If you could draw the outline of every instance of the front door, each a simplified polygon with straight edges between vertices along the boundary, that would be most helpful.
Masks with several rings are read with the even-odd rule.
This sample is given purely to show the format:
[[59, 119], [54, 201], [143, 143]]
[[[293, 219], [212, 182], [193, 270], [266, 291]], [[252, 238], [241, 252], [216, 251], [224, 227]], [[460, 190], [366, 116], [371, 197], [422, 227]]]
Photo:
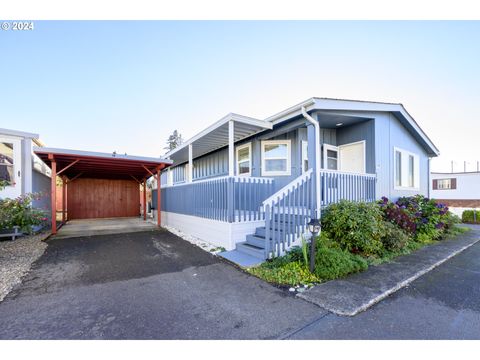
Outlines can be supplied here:
[[365, 141], [355, 142], [356, 143], [347, 144], [339, 146], [340, 170], [346, 172], [361, 173], [365, 173]]
[[0, 137], [0, 180], [6, 181], [7, 185], [3, 191], [0, 191], [0, 198], [15, 198], [21, 195], [21, 190], [22, 186], [21, 181], [21, 144], [19, 139], [15, 139], [3, 137]]

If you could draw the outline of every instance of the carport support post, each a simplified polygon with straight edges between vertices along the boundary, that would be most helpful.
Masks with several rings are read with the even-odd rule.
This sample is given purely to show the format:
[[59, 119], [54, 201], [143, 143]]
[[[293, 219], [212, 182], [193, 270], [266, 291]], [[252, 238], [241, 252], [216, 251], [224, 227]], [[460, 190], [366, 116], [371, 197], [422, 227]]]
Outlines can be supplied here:
[[65, 223], [66, 221], [66, 181], [65, 177], [62, 177], [62, 222]]
[[51, 172], [52, 170], [51, 179], [51, 231], [54, 236], [57, 233], [56, 218], [56, 177], [57, 171], [56, 162], [54, 159], [52, 154], [48, 154], [51, 161]]
[[145, 222], [146, 220], [146, 188], [147, 190], [146, 183], [146, 179], [144, 179], [143, 184], [143, 216]]
[[157, 219], [158, 225], [160, 228], [161, 224], [161, 189], [160, 168], [157, 168], [157, 176], [156, 174], [157, 182]]

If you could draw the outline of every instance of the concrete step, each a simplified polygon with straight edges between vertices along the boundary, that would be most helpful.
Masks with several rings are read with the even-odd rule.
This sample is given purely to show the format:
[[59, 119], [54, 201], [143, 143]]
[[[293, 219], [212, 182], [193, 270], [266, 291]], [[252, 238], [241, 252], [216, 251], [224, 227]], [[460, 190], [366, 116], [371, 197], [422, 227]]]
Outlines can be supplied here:
[[257, 258], [262, 260], [265, 259], [264, 250], [265, 249], [249, 244], [245, 241], [246, 242], [237, 243], [236, 246], [236, 250], [238, 251]]
[[254, 235], [247, 235], [246, 238], [246, 243], [263, 249], [265, 248], [265, 238], [263, 237], [258, 236]]

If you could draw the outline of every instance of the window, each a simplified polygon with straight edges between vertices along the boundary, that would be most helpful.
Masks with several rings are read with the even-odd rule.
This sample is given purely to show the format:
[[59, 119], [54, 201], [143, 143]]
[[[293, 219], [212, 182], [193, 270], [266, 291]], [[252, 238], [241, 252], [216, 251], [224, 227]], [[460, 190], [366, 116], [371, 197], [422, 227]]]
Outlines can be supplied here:
[[433, 187], [432, 185], [433, 190], [455, 190], [457, 187], [457, 179], [455, 178], [449, 178], [447, 179], [435, 179], [431, 182], [433, 182]]
[[0, 142], [0, 180], [7, 181], [12, 186], [14, 182], [14, 164], [13, 143]]
[[418, 155], [402, 149], [394, 148], [394, 189], [418, 190], [420, 186], [420, 180], [419, 157]]
[[408, 169], [409, 167], [408, 174], [408, 186], [410, 187], [414, 187], [414, 172], [415, 174], [414, 165], [414, 157], [413, 155], [409, 155], [408, 160], [409, 158]]
[[270, 141], [262, 141], [262, 176], [276, 176], [291, 175], [290, 163], [291, 154], [290, 150], [291, 140], [272, 140]]
[[329, 170], [339, 170], [339, 165], [338, 148], [335, 146], [327, 144], [323, 144], [324, 158], [324, 168], [328, 169]]
[[401, 151], [395, 151], [395, 185], [399, 187], [401, 186], [402, 182], [401, 183], [402, 173], [402, 155]]
[[302, 147], [301, 151], [302, 169], [302, 173], [304, 173], [309, 170], [308, 159], [308, 141], [301, 141], [301, 145]]
[[236, 147], [237, 172], [237, 176], [250, 176], [251, 174], [251, 143], [247, 144]]

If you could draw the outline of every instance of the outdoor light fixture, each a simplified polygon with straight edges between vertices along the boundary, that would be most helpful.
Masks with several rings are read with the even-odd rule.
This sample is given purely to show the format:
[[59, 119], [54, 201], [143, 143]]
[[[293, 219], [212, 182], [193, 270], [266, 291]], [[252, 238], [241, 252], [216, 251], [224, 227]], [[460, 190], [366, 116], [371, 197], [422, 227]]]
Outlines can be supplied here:
[[341, 122], [339, 123], [337, 123], [336, 126], [338, 127], [343, 125], [343, 123]]
[[311, 237], [310, 258], [310, 272], [312, 273], [314, 272], [315, 262], [315, 239], [318, 234], [321, 230], [321, 224], [319, 219], [316, 219], [312, 218], [308, 224], [308, 228], [312, 236]]

